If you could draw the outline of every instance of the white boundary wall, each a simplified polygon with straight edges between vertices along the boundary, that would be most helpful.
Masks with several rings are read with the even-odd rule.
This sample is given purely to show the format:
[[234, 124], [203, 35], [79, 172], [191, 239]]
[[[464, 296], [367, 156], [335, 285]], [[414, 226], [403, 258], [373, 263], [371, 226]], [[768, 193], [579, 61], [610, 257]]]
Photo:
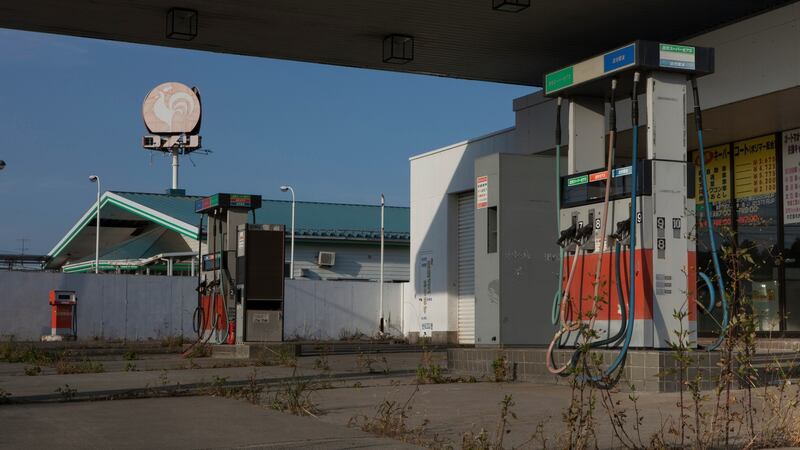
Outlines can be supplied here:
[[[193, 338], [192, 315], [196, 305], [196, 279], [188, 277], [76, 274], [3, 271], [0, 275], [0, 339], [39, 340], [40, 336], [50, 333], [50, 308], [47, 295], [51, 289], [75, 290], [78, 298], [78, 338], [84, 340], [96, 338], [136, 340], [155, 339], [171, 336]], [[379, 284], [371, 282], [292, 280], [286, 279], [285, 337], [328, 339], [338, 339], [343, 330], [348, 333], [360, 332], [372, 336], [377, 330], [379, 311]], [[401, 301], [407, 283], [386, 283], [384, 293], [384, 315], [393, 334], [399, 334], [402, 328]]]

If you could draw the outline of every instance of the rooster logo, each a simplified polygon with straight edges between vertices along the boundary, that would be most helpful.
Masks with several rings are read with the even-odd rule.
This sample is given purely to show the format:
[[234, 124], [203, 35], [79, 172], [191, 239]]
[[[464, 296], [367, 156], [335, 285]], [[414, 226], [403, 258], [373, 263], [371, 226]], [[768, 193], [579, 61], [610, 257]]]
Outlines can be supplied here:
[[151, 91], [146, 98], [143, 107], [143, 114], [146, 126], [152, 133], [187, 133], [192, 131], [199, 122], [200, 114], [200, 105], [198, 96], [188, 87], [180, 83], [173, 83], [161, 84]]

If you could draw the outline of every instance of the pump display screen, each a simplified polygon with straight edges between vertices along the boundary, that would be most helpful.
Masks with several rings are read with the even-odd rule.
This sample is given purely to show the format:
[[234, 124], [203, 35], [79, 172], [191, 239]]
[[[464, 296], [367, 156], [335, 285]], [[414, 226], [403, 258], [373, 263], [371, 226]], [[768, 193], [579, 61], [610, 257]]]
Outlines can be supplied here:
[[[578, 206], [603, 201], [605, 196], [606, 181], [608, 177], [608, 170], [597, 170], [565, 176], [561, 178], [561, 207], [568, 207]], [[610, 193], [610, 200], [630, 196], [632, 179], [632, 166], [626, 166], [612, 169], [612, 179]], [[638, 172], [639, 187], [637, 191], [641, 195], [650, 195], [651, 189], [651, 182], [652, 166], [643, 161], [639, 163]]]
[[262, 200], [260, 195], [235, 194], [223, 193], [219, 193], [211, 196], [196, 200], [195, 205], [195, 212], [203, 213], [213, 209], [220, 208], [226, 209], [231, 208], [256, 209], [261, 208]]

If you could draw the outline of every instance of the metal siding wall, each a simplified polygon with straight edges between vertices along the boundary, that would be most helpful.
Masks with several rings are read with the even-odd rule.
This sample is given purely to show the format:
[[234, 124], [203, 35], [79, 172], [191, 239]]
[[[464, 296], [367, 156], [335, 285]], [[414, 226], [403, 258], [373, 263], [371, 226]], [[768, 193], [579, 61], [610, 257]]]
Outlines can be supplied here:
[[[293, 338], [313, 340], [318, 339], [339, 339], [342, 334], [351, 335], [358, 332], [371, 336], [377, 332], [379, 311], [379, 283], [313, 280], [287, 280], [286, 287], [284, 326], [284, 336], [288, 339]], [[384, 316], [387, 322], [387, 332], [394, 335], [402, 335], [401, 306], [404, 283], [384, 283]]]
[[[361, 245], [311, 244], [300, 244], [296, 242], [295, 247], [295, 278], [302, 278], [302, 269], [306, 269], [312, 274], [307, 278], [314, 279], [348, 278], [378, 281], [380, 273], [380, 251], [378, 246], [370, 245]], [[409, 281], [409, 247], [395, 247], [387, 245], [385, 249], [384, 274], [384, 281]], [[336, 253], [335, 263], [334, 267], [321, 267], [316, 264], [317, 254], [321, 251], [330, 251]], [[288, 262], [289, 248], [287, 243], [286, 256]]]
[[[41, 335], [50, 334], [50, 307], [48, 303], [48, 292], [52, 289], [75, 290], [78, 296], [78, 338], [84, 341], [93, 338], [139, 340], [181, 335], [191, 339], [195, 337], [191, 321], [196, 302], [196, 279], [192, 277], [176, 277], [121, 275], [71, 274], [43, 272], [16, 272], [0, 271], [0, 284], [4, 287], [0, 292], [0, 340], [12, 338], [22, 341], [38, 341]], [[286, 303], [285, 330], [286, 336], [325, 339], [338, 339], [342, 330], [372, 335], [377, 329], [379, 306], [379, 284], [372, 282], [286, 280]], [[384, 310], [390, 332], [402, 336], [402, 323], [401, 302], [406, 283], [384, 283]]]
[[191, 316], [196, 304], [196, 279], [192, 277], [176, 277], [121, 275], [70, 274], [43, 272], [0, 272], [0, 283], [4, 288], [0, 293], [0, 338], [14, 337], [19, 340], [39, 340], [40, 336], [50, 333], [50, 307], [47, 302], [50, 289], [75, 290], [78, 298], [77, 313], [78, 339], [90, 339], [94, 338], [138, 340], [180, 335], [192, 337]]
[[463, 344], [473, 344], [475, 337], [475, 305], [474, 282], [474, 210], [474, 204], [475, 200], [473, 192], [466, 192], [458, 195], [458, 343]]

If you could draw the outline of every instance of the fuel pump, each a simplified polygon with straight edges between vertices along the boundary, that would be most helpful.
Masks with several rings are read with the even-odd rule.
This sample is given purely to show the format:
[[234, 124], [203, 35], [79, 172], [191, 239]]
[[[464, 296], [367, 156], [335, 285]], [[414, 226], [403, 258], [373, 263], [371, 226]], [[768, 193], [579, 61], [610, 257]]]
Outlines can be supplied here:
[[49, 295], [48, 302], [51, 308], [51, 334], [42, 336], [42, 341], [57, 341], [75, 339], [77, 338], [77, 296], [75, 291], [57, 290], [50, 290]]
[[[624, 362], [629, 347], [660, 349], [669, 347], [679, 329], [696, 333], [697, 310], [694, 293], [697, 272], [694, 242], [691, 238], [693, 219], [686, 215], [694, 211], [693, 168], [687, 163], [686, 138], [687, 82], [714, 72], [714, 49], [643, 41], [635, 42], [547, 74], [544, 81], [545, 95], [557, 99], [557, 117], [563, 102], [569, 101], [569, 146], [567, 175], [559, 177], [559, 244], [562, 263], [559, 290], [554, 299], [553, 317], [558, 329], [548, 349], [547, 364], [551, 373], [566, 374], [577, 364], [579, 351], [562, 367], [555, 364], [553, 353], [558, 346], [577, 346], [581, 328], [588, 328], [589, 346], [620, 348], [619, 354], [604, 373], [582, 375], [601, 387], [608, 387], [613, 374]], [[631, 157], [622, 162], [617, 153], [617, 105], [627, 101], [631, 104]], [[645, 95], [647, 126], [645, 158], [639, 159], [639, 97]], [[556, 150], [561, 150], [559, 133]]]
[[252, 195], [219, 193], [196, 201], [195, 211], [203, 217], [207, 217], [207, 253], [200, 252], [201, 266], [198, 279], [198, 302], [194, 314], [194, 327], [198, 337], [198, 342], [220, 344], [236, 344], [236, 317], [241, 315], [242, 304], [237, 291], [237, 227], [246, 224], [251, 213], [255, 223], [255, 210], [261, 207], [262, 200], [260, 195]]

